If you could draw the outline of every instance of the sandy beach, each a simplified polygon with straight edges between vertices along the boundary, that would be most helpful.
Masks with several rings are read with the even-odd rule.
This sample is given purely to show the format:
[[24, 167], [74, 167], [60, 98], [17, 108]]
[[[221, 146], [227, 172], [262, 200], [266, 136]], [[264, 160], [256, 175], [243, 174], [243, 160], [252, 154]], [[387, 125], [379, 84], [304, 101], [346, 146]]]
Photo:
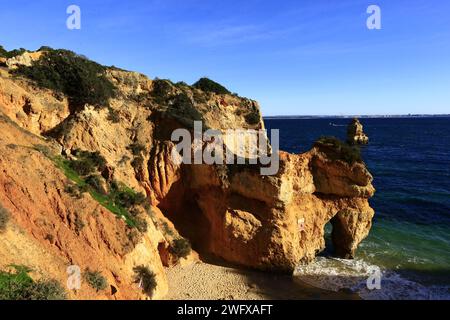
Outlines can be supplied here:
[[183, 299], [190, 300], [263, 300], [271, 299], [282, 300], [306, 300], [329, 299], [359, 299], [358, 295], [339, 292], [333, 292], [320, 289], [310, 286], [300, 281], [294, 277], [286, 275], [278, 275], [237, 268], [230, 266], [207, 263], [199, 261], [185, 266], [178, 265], [167, 269], [167, 273], [169, 285], [169, 292], [166, 298], [168, 300], [179, 300]]

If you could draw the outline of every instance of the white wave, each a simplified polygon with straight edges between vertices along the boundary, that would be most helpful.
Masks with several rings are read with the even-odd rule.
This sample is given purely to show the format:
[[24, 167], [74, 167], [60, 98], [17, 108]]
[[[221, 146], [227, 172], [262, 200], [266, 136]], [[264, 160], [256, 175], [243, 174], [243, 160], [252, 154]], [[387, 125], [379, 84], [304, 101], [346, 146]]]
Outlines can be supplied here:
[[[362, 299], [371, 300], [426, 300], [430, 299], [441, 300], [450, 300], [450, 286], [426, 286], [404, 278], [394, 271], [384, 269], [360, 259], [349, 260], [333, 258], [318, 257], [315, 262], [307, 265], [301, 265], [297, 267], [295, 274], [301, 280], [313, 286], [332, 291], [339, 291], [343, 289], [349, 290], [359, 295]], [[381, 272], [381, 284], [380, 289], [376, 289], [370, 290], [367, 285], [367, 280], [372, 272], [378, 268]]]
[[337, 124], [331, 123], [328, 125], [335, 127], [345, 127], [348, 125], [341, 124]]

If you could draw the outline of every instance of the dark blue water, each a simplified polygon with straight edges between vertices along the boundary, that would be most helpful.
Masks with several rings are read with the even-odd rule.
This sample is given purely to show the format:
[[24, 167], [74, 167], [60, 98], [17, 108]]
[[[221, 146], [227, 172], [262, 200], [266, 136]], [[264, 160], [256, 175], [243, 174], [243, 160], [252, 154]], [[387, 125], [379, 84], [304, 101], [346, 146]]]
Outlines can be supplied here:
[[[354, 267], [358, 270], [362, 268], [361, 264], [378, 266], [390, 274], [390, 279], [399, 278], [388, 285], [390, 291], [379, 297], [390, 298], [450, 298], [450, 118], [429, 118], [373, 118], [361, 120], [365, 130], [370, 139], [370, 144], [362, 148], [363, 158], [374, 178], [374, 186], [378, 190], [370, 202], [376, 213], [373, 227], [369, 236], [360, 247]], [[335, 118], [317, 119], [265, 119], [266, 129], [280, 129], [280, 149], [294, 153], [301, 153], [310, 149], [314, 141], [321, 136], [335, 136], [344, 140], [349, 119]], [[321, 272], [339, 272], [336, 262], [320, 261]], [[395, 292], [396, 288], [403, 286], [400, 291]]]

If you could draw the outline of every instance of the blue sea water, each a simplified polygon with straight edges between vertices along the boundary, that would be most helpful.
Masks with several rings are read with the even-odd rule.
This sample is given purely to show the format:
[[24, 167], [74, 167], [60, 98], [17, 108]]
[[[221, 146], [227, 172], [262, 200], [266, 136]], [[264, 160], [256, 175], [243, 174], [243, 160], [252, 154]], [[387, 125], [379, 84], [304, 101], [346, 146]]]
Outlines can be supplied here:
[[[359, 293], [364, 299], [450, 299], [450, 117], [431, 117], [427, 118], [368, 118], [360, 119], [370, 139], [369, 145], [362, 147], [363, 158], [374, 178], [374, 186], [378, 190], [370, 202], [376, 213], [372, 230], [360, 246], [355, 260], [348, 261], [327, 256], [319, 257], [316, 262], [308, 266], [299, 266], [297, 274], [302, 280], [326, 289], [336, 290], [347, 288]], [[266, 129], [280, 129], [280, 149], [294, 153], [301, 153], [310, 149], [314, 141], [321, 136], [335, 136], [345, 140], [346, 127], [350, 120], [341, 118], [283, 119], [265, 119]], [[368, 275], [372, 274], [374, 266], [381, 269], [381, 289], [369, 290], [366, 284]]]

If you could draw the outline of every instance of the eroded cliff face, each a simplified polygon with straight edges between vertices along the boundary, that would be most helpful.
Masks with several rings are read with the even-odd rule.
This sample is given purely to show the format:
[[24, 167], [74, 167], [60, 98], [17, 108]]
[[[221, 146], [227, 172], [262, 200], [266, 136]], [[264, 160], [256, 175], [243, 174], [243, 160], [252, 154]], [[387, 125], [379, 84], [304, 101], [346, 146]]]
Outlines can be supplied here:
[[[264, 129], [258, 104], [254, 101], [227, 94], [208, 93], [183, 84], [176, 85], [164, 80], [151, 80], [137, 73], [108, 68], [107, 76], [117, 89], [117, 95], [104, 107], [87, 105], [73, 109], [68, 98], [37, 86], [28, 80], [11, 76], [9, 68], [3, 66], [0, 70], [0, 201], [11, 213], [14, 227], [0, 237], [0, 267], [11, 263], [31, 264], [44, 274], [50, 274], [65, 282], [67, 265], [74, 264], [104, 270], [109, 282], [119, 289], [117, 298], [131, 299], [144, 297], [133, 281], [133, 267], [147, 264], [156, 274], [158, 286], [152, 298], [160, 298], [168, 291], [163, 267], [180, 261], [170, 253], [169, 242], [178, 233], [191, 241], [194, 249], [202, 255], [213, 255], [243, 266], [280, 272], [292, 272], [299, 262], [309, 263], [325, 247], [324, 226], [331, 221], [333, 242], [337, 255], [351, 259], [359, 243], [368, 235], [374, 213], [367, 201], [374, 193], [372, 177], [362, 162], [349, 163], [329, 157], [319, 145], [303, 155], [280, 152], [280, 169], [275, 176], [261, 176], [258, 165], [210, 165], [178, 164], [173, 161], [172, 152], [175, 146], [170, 135], [177, 127], [192, 130], [193, 120], [202, 121], [203, 129]], [[36, 145], [43, 145], [51, 150], [51, 154], [72, 157], [76, 149], [100, 153], [106, 159], [109, 177], [147, 195], [154, 216], [147, 218], [148, 230], [143, 234], [138, 234], [87, 194], [76, 200], [64, 191], [70, 181]], [[74, 298], [114, 298], [111, 294], [83, 290], [71, 293]], [[75, 221], [83, 216], [84, 227], [80, 231]], [[162, 225], [173, 231], [164, 232]]]
[[[280, 152], [280, 172], [274, 176], [261, 176], [258, 170], [246, 169], [226, 172], [224, 179], [223, 169], [205, 165], [192, 165], [183, 167], [183, 188], [175, 183], [167, 194], [161, 200], [160, 207], [204, 252], [212, 253], [229, 261], [247, 266], [277, 271], [292, 272], [299, 262], [308, 263], [325, 248], [324, 235], [324, 225], [331, 221], [333, 228], [333, 243], [338, 255], [347, 258], [353, 257], [358, 244], [368, 235], [374, 213], [368, 203], [368, 198], [373, 195], [372, 178], [362, 163], [350, 165], [339, 161], [329, 161], [320, 149], [316, 148], [307, 153], [299, 155]], [[224, 187], [223, 179], [227, 181]]]
[[[82, 194], [79, 198], [71, 196], [65, 188], [72, 183], [41, 150], [58, 153], [59, 146], [20, 128], [4, 116], [0, 114], [0, 201], [13, 220], [5, 232], [0, 234], [0, 266], [4, 267], [13, 264], [30, 266], [38, 277], [54, 277], [64, 285], [68, 279], [67, 266], [76, 265], [83, 269], [100, 270], [111, 285], [119, 290], [115, 296], [119, 299], [140, 299], [145, 297], [135, 286], [133, 278], [133, 267], [139, 265], [149, 265], [156, 274], [158, 285], [155, 291], [155, 298], [164, 296], [167, 291], [165, 273], [157, 251], [158, 243], [163, 241], [163, 237], [149, 218], [149, 228], [145, 234], [137, 235], [135, 230], [128, 229], [123, 220], [118, 219], [87, 194]], [[76, 299], [113, 298], [109, 289], [99, 293], [84, 284], [82, 290], [69, 292]]]

